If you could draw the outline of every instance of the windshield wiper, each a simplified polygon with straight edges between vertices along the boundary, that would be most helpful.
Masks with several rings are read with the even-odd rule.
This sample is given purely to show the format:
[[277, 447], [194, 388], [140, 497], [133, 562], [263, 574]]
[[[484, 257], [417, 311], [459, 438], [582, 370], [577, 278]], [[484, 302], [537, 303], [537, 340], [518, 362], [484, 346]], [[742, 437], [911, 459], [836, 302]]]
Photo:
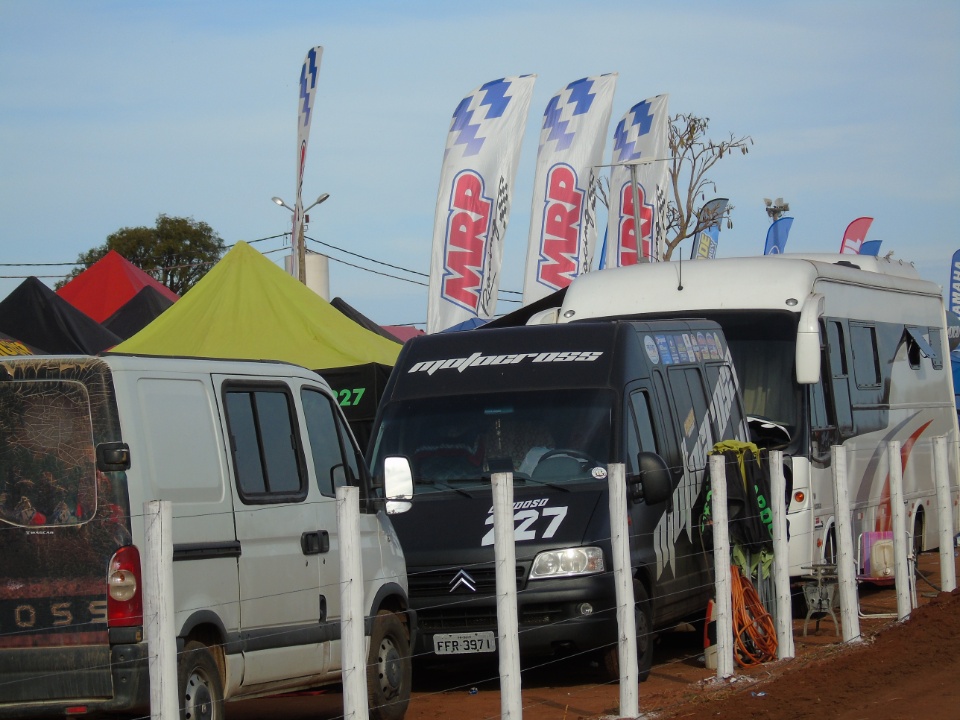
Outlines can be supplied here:
[[468, 498], [472, 499], [473, 495], [469, 493], [465, 490], [446, 483], [434, 480], [421, 479], [416, 483], [420, 485], [428, 485], [441, 486], [447, 489], [452, 490]]

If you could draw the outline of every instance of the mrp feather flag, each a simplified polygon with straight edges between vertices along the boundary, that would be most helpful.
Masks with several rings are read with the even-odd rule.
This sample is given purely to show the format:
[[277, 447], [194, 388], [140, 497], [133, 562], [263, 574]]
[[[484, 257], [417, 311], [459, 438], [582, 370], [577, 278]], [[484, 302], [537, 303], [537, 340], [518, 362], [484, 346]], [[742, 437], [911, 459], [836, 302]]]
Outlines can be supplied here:
[[840, 254], [859, 254], [861, 246], [872, 223], [873, 218], [867, 217], [861, 217], [851, 222], [848, 226], [844, 234], [840, 249]]
[[292, 254], [292, 274], [296, 277], [301, 276], [300, 267], [299, 243], [303, 242], [304, 220], [302, 197], [302, 186], [307, 147], [316, 93], [317, 81], [323, 49], [320, 45], [311, 49], [307, 54], [301, 71], [298, 107], [298, 148], [295, 204], [293, 217]]
[[[626, 113], [616, 127], [611, 164], [607, 252], [606, 267], [632, 265], [647, 259], [659, 259], [658, 248], [665, 233], [667, 164], [669, 140], [668, 96], [664, 94], [638, 102]], [[634, 194], [631, 179], [631, 165], [636, 165], [637, 190]], [[635, 218], [639, 218], [640, 232], [635, 232]]]
[[507, 224], [515, 174], [535, 76], [527, 75], [500, 79], [485, 84], [463, 99], [454, 112], [447, 138], [436, 208], [429, 283], [427, 333], [437, 332], [473, 317], [490, 318], [494, 312], [498, 291], [503, 239]]
[[528, 304], [569, 285], [573, 278], [591, 268], [597, 240], [595, 208], [597, 168], [601, 163], [617, 76], [608, 74], [577, 80], [556, 93], [549, 101], [544, 113], [537, 159], [522, 303]]

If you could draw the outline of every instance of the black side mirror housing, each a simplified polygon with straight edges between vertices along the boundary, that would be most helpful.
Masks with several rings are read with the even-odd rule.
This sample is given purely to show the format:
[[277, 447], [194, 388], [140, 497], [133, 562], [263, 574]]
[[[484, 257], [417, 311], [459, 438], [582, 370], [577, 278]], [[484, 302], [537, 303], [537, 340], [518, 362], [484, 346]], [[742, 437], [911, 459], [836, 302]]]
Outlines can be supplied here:
[[130, 469], [131, 463], [129, 446], [125, 443], [121, 442], [109, 442], [96, 445], [96, 465], [98, 470], [102, 472], [115, 471], [124, 471]]
[[637, 460], [638, 473], [629, 477], [628, 482], [631, 499], [636, 500], [642, 499], [649, 505], [658, 504], [670, 498], [672, 494], [672, 481], [669, 469], [661, 456], [652, 452], [639, 452]]

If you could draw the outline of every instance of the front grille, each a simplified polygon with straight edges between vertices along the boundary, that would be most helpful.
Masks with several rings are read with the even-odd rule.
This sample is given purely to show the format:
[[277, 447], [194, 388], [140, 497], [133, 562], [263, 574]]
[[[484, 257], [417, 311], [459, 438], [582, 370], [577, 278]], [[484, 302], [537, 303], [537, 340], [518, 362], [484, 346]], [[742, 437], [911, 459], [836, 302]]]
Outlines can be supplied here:
[[[422, 609], [418, 610], [418, 626], [420, 630], [429, 633], [453, 631], [497, 630], [497, 613], [495, 605], [484, 607], [465, 607], [453, 605], [439, 608]], [[520, 608], [518, 619], [520, 627], [542, 626], [558, 623], [565, 619], [563, 607], [557, 604], [535, 604]]]
[[[408, 569], [409, 590], [411, 597], [447, 595], [459, 596], [490, 595], [495, 594], [496, 586], [496, 571], [493, 564], [463, 568], [451, 567], [439, 569], [424, 569], [412, 568]], [[517, 591], [524, 589], [525, 573], [523, 566], [516, 566]], [[457, 583], [458, 575], [462, 572], [469, 576], [466, 582]], [[471, 591], [470, 584], [476, 589]]]

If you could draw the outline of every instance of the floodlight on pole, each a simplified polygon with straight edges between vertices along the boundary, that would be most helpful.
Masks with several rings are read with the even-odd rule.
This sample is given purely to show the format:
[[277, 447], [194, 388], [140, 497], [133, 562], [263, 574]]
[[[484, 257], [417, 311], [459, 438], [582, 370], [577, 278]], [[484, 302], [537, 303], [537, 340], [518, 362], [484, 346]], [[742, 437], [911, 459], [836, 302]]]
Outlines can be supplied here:
[[778, 197], [775, 201], [768, 198], [764, 198], [764, 203], [766, 207], [766, 211], [772, 222], [775, 222], [780, 219], [782, 215], [790, 210], [789, 203], [785, 202], [782, 197]]

